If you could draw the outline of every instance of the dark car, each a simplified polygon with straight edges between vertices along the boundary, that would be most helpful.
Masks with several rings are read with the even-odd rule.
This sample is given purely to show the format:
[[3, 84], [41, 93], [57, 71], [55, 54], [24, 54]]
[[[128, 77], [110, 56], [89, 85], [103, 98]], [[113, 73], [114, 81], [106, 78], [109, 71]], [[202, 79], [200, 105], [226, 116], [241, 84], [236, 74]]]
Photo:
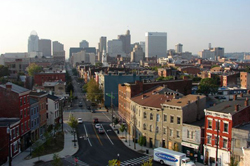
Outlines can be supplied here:
[[99, 123], [99, 122], [98, 118], [94, 118], [93, 121], [95, 123]]
[[89, 106], [86, 107], [88, 108], [86, 109], [91, 110], [91, 107]]
[[95, 110], [93, 109], [90, 111], [93, 113], [95, 113]]
[[81, 101], [80, 103], [79, 101], [79, 105], [77, 106], [82, 107], [83, 106]]

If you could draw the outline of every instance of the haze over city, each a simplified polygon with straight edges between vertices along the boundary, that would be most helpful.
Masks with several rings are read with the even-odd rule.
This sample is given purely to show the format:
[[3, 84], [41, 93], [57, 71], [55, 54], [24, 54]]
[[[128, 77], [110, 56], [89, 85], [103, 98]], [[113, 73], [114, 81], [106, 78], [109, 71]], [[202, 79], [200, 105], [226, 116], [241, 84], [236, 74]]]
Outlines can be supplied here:
[[159, 0], [153, 1], [134, 1], [130, 0], [124, 1], [111, 0], [107, 1], [89, 0], [82, 1], [78, 0], [67, 1], [63, 0], [46, 0], [42, 1], [22, 0], [14, 0], [10, 1], [0, 1], [1, 26], [0, 37], [0, 54], [8, 52], [27, 52], [28, 38], [32, 29], [36, 31], [40, 39], [50, 39], [53, 41], [59, 41], [64, 44], [64, 48], [66, 52], [66, 57], [68, 57], [68, 52], [70, 47], [78, 46], [80, 41], [87, 40], [91, 47], [97, 47], [100, 36], [107, 36], [107, 40], [116, 39], [119, 34], [124, 34], [129, 28], [131, 35], [131, 43], [145, 41], [145, 32], [167, 32], [167, 49], [174, 48], [175, 44], [182, 43], [184, 51], [189, 51], [196, 54], [203, 49], [208, 47], [208, 43], [212, 43], [213, 46], [225, 47], [225, 52], [250, 52], [249, 41], [250, 32], [249, 29], [250, 25], [248, 16], [250, 1], [243, 0], [237, 1], [230, 0], [228, 1], [224, 0], [218, 1], [214, 0], [208, 1], [184, 1], [186, 0], [178, 1]]

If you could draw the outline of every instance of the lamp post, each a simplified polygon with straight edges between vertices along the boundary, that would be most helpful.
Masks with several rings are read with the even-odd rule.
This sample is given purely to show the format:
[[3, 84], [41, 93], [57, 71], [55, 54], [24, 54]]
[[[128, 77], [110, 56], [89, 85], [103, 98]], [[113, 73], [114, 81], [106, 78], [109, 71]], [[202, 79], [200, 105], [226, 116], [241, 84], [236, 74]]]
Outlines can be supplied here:
[[10, 149], [11, 151], [10, 140], [10, 124], [7, 128], [7, 132], [9, 139], [8, 140], [8, 144], [9, 158], [9, 166], [11, 166], [11, 159], [12, 161], [11, 157], [11, 153]]
[[125, 142], [127, 142], [127, 126], [125, 126]]
[[31, 157], [31, 153], [32, 143], [31, 138], [29, 141], [30, 145], [30, 155]]

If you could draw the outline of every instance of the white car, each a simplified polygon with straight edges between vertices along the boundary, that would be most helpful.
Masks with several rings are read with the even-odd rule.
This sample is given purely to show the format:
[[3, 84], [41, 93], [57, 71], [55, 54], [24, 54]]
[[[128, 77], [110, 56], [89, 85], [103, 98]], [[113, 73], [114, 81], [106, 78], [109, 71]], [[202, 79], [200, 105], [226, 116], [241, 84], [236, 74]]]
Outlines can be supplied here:
[[95, 128], [99, 129], [101, 126], [98, 122], [95, 126]]
[[82, 118], [78, 118], [78, 124], [82, 124], [83, 122]]

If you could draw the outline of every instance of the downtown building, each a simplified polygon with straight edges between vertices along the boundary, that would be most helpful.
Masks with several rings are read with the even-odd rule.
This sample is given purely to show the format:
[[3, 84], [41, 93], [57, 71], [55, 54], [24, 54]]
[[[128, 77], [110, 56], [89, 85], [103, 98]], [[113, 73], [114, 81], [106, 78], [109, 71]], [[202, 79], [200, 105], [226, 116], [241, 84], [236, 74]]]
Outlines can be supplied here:
[[157, 58], [164, 57], [168, 56], [167, 55], [167, 33], [163, 32], [146, 32], [145, 35], [146, 39], [145, 44], [145, 57], [148, 58], [157, 56]]
[[123, 51], [124, 53], [125, 51], [126, 55], [129, 55], [131, 51], [131, 37], [130, 32], [128, 29], [125, 35], [118, 35], [118, 40], [122, 41], [122, 45]]
[[38, 45], [39, 51], [43, 53], [43, 56], [47, 57], [51, 57], [51, 40], [49, 39], [40, 39], [38, 43]]

